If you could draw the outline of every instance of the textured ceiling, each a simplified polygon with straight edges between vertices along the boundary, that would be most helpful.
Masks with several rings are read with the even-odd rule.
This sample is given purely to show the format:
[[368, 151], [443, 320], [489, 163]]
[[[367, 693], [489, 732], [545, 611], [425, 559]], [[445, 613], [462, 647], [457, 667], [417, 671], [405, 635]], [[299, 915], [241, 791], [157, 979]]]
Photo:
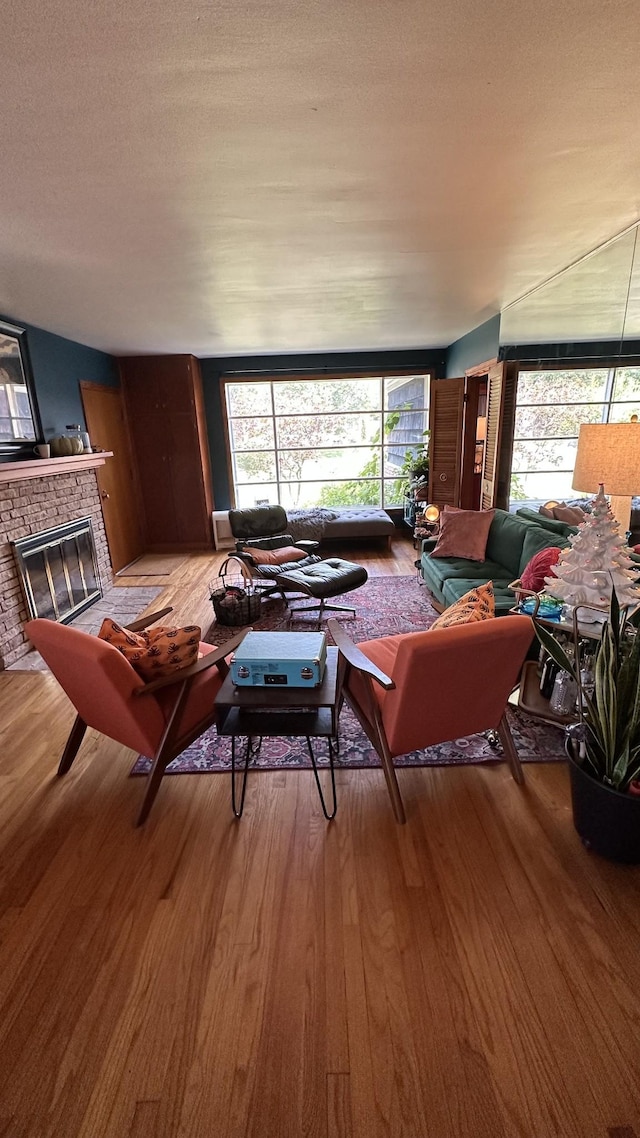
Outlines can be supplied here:
[[199, 355], [446, 345], [640, 216], [640, 22], [637, 0], [485, 0], [453, 0], [448, 4], [411, 0], [227, 0], [203, 4], [162, 0], [39, 0], [8, 0], [3, 9], [3, 65], [0, 80], [4, 160], [0, 167], [0, 311], [110, 352], [191, 351]]

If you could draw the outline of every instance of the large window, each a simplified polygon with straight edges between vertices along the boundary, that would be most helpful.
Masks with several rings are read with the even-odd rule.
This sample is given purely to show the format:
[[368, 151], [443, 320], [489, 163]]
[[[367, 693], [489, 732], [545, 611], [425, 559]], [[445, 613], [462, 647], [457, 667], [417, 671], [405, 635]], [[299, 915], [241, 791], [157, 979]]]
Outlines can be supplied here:
[[284, 508], [343, 505], [399, 506], [402, 502], [402, 488], [406, 478], [402, 471], [407, 454], [413, 455], [424, 442], [423, 433], [428, 425], [429, 375], [398, 375], [360, 378], [280, 379], [225, 381], [228, 430], [236, 506], [245, 507], [264, 502], [283, 504]]
[[543, 502], [550, 499], [570, 499], [582, 496], [571, 488], [580, 423], [628, 422], [633, 414], [640, 414], [640, 368], [625, 367], [554, 371], [520, 371], [518, 381], [510, 493], [511, 501]]

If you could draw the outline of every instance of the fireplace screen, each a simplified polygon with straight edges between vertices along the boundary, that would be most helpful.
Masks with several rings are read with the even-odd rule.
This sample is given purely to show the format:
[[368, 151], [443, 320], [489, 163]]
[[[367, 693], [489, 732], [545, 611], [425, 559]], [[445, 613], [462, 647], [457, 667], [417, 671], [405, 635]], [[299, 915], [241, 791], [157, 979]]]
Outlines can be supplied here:
[[102, 596], [97, 565], [91, 521], [88, 517], [12, 542], [30, 618], [50, 618], [66, 624]]

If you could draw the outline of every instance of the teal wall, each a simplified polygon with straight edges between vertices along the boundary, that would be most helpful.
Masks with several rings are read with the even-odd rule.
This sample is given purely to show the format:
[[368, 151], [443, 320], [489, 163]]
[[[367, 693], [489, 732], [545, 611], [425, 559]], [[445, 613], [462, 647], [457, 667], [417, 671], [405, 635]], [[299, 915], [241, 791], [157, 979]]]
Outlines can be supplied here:
[[466, 370], [484, 362], [498, 357], [499, 347], [500, 315], [498, 314], [477, 327], [449, 346], [447, 350], [446, 371], [446, 378], [463, 376]]
[[28, 350], [44, 439], [65, 433], [66, 424], [79, 423], [85, 427], [79, 384], [83, 380], [111, 386], [119, 386], [119, 376], [115, 359], [107, 354], [28, 324], [11, 316], [0, 318], [8, 323], [26, 330]]
[[341, 371], [369, 371], [376, 368], [387, 371], [396, 368], [421, 370], [434, 369], [438, 378], [444, 375], [446, 349], [420, 350], [299, 355], [220, 358], [200, 358], [211, 462], [214, 501], [216, 510], [225, 510], [231, 506], [231, 489], [229, 481], [220, 380], [222, 376], [255, 374], [257, 380], [263, 375], [307, 373], [311, 376], [329, 375]]

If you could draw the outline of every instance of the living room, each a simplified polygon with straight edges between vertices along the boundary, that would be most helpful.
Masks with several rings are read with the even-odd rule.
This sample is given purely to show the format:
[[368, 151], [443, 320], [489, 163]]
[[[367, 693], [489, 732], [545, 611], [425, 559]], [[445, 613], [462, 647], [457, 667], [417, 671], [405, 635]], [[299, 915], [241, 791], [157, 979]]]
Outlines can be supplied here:
[[[221, 625], [211, 598], [235, 541], [228, 510], [283, 505], [289, 522], [299, 510], [384, 514], [394, 522], [390, 536], [353, 531], [305, 554], [365, 571], [342, 591], [260, 598], [258, 628], [330, 630], [329, 649], [344, 636], [364, 645], [427, 629], [456, 602], [422, 571], [450, 506], [537, 533], [539, 506], [590, 501], [597, 487], [574, 484], [582, 427], [624, 425], [640, 413], [637, 16], [623, 0], [577, 12], [568, 5], [409, 7], [199, 6], [177, 13], [165, 3], [82, 9], [72, 0], [53, 11], [24, 6], [7, 20], [6, 141], [0, 306], [6, 427], [0, 445], [1, 970], [0, 1131], [21, 1136], [390, 1135], [621, 1138], [640, 1136], [637, 869], [587, 849], [575, 828], [563, 727], [506, 709], [516, 745], [462, 725], [496, 691], [510, 616], [480, 622], [452, 681], [445, 657], [415, 667], [409, 719], [427, 736], [438, 716], [454, 717], [454, 738], [393, 757], [391, 778], [348, 703], [341, 711], [334, 802], [324, 749], [317, 780], [302, 739], [293, 759], [287, 739], [269, 738], [250, 755], [241, 818], [232, 812], [231, 746], [218, 719], [177, 757], [141, 826], [135, 825], [150, 782], [144, 748], [128, 746], [90, 667], [75, 669], [112, 733], [79, 727], [71, 700], [31, 646], [28, 603], [44, 600], [20, 569], [34, 552], [28, 541], [56, 527], [76, 552], [81, 589], [63, 568], [75, 613], [54, 612], [51, 628], [97, 631], [105, 617], [125, 625], [171, 607], [156, 624], [199, 629], [203, 678], [212, 643], [224, 648], [244, 626]], [[625, 551], [640, 540], [637, 488], [623, 488], [631, 514]], [[293, 616], [291, 610], [323, 599], [344, 611]], [[495, 585], [507, 613], [517, 595]], [[433, 536], [415, 535], [416, 513]], [[410, 473], [424, 456], [428, 479]]]

